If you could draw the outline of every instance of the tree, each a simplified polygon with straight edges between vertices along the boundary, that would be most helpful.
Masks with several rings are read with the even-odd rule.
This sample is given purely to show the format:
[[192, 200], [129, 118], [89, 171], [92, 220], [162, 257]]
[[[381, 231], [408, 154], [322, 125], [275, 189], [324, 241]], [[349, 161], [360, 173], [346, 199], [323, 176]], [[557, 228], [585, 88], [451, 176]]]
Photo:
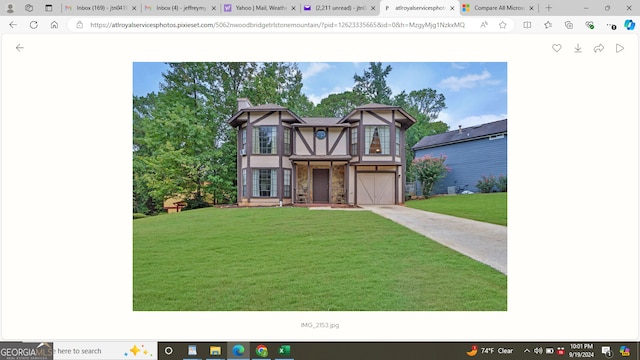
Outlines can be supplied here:
[[390, 64], [383, 68], [382, 63], [378, 62], [378, 63], [371, 62], [369, 68], [364, 71], [363, 75], [354, 74], [355, 85], [353, 91], [356, 93], [364, 95], [368, 102], [384, 104], [391, 104], [392, 89], [386, 84], [386, 78], [392, 70]]
[[351, 91], [347, 91], [342, 93], [329, 95], [320, 102], [315, 108], [313, 112], [313, 116], [324, 117], [342, 117], [346, 115], [355, 108], [365, 104], [368, 102], [367, 98], [362, 94]]
[[284, 106], [303, 117], [307, 115], [313, 110], [313, 103], [302, 92], [302, 73], [299, 69], [297, 63], [284, 63], [270, 62], [259, 65], [254, 76], [247, 85], [246, 90], [242, 92], [243, 96], [249, 98], [253, 104], [274, 104]]
[[[444, 95], [431, 88], [424, 88], [424, 89], [412, 91], [408, 94], [404, 91], [394, 97], [394, 104], [403, 108], [415, 118], [416, 122], [412, 127], [407, 130], [405, 144], [407, 168], [409, 168], [414, 155], [412, 147], [424, 137], [445, 132], [449, 130], [448, 124], [436, 120], [439, 114], [446, 106]], [[415, 180], [414, 173], [410, 172], [406, 174], [409, 181]]]
[[423, 194], [425, 198], [429, 197], [436, 182], [444, 177], [446, 173], [451, 171], [451, 169], [443, 163], [446, 161], [446, 156], [442, 155], [437, 158], [430, 155], [426, 155], [422, 157], [412, 160], [411, 167], [412, 171], [417, 179], [421, 182]]
[[[236, 202], [237, 165], [237, 134], [226, 122], [237, 110], [237, 97], [248, 97], [256, 104], [275, 103], [303, 113], [309, 113], [314, 106], [302, 92], [302, 76], [296, 64], [286, 63], [221, 63], [170, 63], [168, 72], [164, 73], [159, 93], [142, 97], [134, 97], [134, 142], [133, 146], [134, 168], [134, 212], [154, 213], [166, 198], [176, 196], [185, 198], [191, 207], [206, 206], [209, 202], [220, 203]], [[144, 204], [148, 202], [154, 210]]]
[[151, 191], [144, 180], [143, 177], [147, 170], [144, 160], [151, 152], [145, 140], [146, 135], [145, 126], [145, 122], [149, 120], [157, 99], [156, 93], [151, 93], [143, 97], [134, 96], [133, 101], [133, 159], [132, 163], [133, 169], [133, 213], [154, 214], [161, 209], [162, 203], [162, 199], [155, 198], [151, 195]]

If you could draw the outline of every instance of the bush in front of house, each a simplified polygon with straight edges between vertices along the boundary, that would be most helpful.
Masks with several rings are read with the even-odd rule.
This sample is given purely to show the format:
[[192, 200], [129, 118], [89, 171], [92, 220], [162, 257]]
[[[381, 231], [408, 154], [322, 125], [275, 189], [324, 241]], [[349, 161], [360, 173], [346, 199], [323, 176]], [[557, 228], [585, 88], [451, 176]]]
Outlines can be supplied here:
[[419, 158], [414, 159], [411, 164], [413, 173], [414, 173], [416, 178], [421, 182], [422, 186], [423, 195], [428, 198], [432, 190], [435, 183], [446, 175], [446, 173], [451, 171], [451, 168], [445, 165], [446, 157], [444, 154], [439, 157], [433, 157], [430, 155], [426, 155]]
[[146, 218], [147, 216], [145, 214], [139, 213], [133, 213], [133, 220], [137, 219]]
[[497, 184], [496, 185], [498, 189], [498, 191], [503, 192], [507, 192], [507, 177], [502, 175], [500, 175], [497, 180]]
[[497, 181], [494, 175], [490, 175], [488, 176], [482, 175], [480, 181], [479, 179], [475, 187], [479, 189], [481, 193], [490, 193], [497, 184]]

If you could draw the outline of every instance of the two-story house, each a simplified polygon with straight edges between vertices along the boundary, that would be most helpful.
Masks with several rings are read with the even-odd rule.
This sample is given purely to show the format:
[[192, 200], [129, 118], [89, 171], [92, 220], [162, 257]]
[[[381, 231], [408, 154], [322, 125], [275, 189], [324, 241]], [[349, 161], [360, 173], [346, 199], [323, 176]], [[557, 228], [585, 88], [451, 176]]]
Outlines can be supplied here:
[[342, 118], [302, 118], [287, 108], [272, 104], [253, 106], [248, 99], [238, 99], [238, 112], [231, 117], [229, 124], [238, 130], [238, 202], [240, 206], [254, 206], [300, 204], [401, 204], [404, 199], [405, 169], [405, 131], [417, 121], [400, 107], [380, 104], [369, 104], [358, 107]]

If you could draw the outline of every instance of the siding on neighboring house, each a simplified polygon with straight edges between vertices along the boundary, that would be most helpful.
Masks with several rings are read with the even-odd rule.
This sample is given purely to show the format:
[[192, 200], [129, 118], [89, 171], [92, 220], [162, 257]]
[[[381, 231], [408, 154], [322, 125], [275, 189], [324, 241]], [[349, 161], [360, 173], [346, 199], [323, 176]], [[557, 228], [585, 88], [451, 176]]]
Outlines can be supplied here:
[[[496, 178], [501, 175], [507, 176], [507, 147], [506, 120], [502, 120], [504, 124], [504, 131], [478, 135], [469, 141], [451, 142], [440, 145], [434, 144], [427, 148], [421, 149], [415, 149], [415, 157], [418, 158], [428, 154], [437, 157], [441, 155], [446, 155], [448, 160], [444, 163], [452, 169], [445, 177], [434, 185], [433, 194], [443, 194], [447, 192], [449, 186], [463, 187], [468, 184], [468, 190], [475, 192], [480, 192], [475, 186], [482, 175], [494, 175]], [[469, 129], [453, 130], [452, 134], [461, 132], [466, 134]], [[470, 128], [480, 130], [487, 123], [479, 127]]]

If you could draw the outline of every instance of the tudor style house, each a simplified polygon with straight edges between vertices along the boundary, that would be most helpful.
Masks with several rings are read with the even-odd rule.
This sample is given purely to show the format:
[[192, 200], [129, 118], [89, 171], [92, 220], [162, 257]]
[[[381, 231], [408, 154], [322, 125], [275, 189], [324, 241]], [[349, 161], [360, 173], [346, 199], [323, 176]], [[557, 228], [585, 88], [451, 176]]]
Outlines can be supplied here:
[[238, 99], [238, 112], [231, 117], [229, 124], [238, 130], [237, 164], [238, 168], [238, 205], [243, 206], [257, 206], [299, 204], [400, 204], [404, 201], [405, 165], [405, 131], [417, 121], [400, 107], [380, 104], [369, 104], [358, 107], [342, 118], [302, 118], [287, 108], [272, 104], [253, 106], [248, 99]]

